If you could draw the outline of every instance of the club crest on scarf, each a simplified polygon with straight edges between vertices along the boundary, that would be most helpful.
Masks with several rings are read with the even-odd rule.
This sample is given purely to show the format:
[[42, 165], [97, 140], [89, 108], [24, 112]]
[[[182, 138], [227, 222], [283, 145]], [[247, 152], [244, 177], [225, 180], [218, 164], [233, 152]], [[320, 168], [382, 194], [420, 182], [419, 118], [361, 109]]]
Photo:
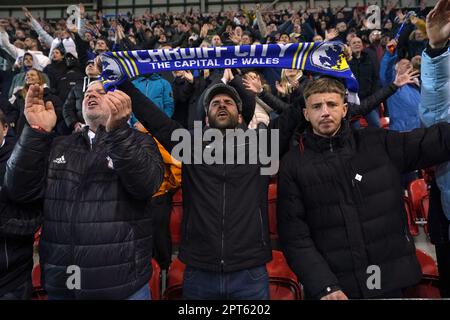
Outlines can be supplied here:
[[310, 58], [310, 64], [318, 68], [326, 70], [343, 71], [348, 71], [349, 67], [345, 58], [342, 45], [337, 44], [329, 45], [320, 44], [320, 45], [313, 49]]

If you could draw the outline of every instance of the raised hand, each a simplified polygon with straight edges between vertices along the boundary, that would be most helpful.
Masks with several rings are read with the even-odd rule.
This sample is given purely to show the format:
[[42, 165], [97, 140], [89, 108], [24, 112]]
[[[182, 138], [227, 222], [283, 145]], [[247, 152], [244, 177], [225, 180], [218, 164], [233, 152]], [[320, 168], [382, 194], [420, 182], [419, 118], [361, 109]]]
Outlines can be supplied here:
[[224, 79], [226, 83], [228, 83], [234, 79], [234, 76], [231, 70], [232, 69], [226, 68], [228, 69], [224, 69], [224, 73], [223, 78]]
[[450, 0], [440, 0], [433, 9], [426, 17], [426, 28], [427, 34], [429, 38], [429, 44], [431, 48], [443, 48], [449, 39], [450, 37]]
[[276, 88], [279, 93], [283, 95], [286, 95], [287, 91], [277, 80], [276, 83]]
[[34, 84], [29, 87], [27, 94], [25, 98], [25, 103], [24, 114], [30, 126], [44, 129], [47, 132], [51, 132], [56, 124], [57, 117], [52, 102], [48, 101], [44, 103], [43, 96], [43, 87], [37, 84]]
[[326, 29], [325, 34], [325, 41], [330, 41], [337, 37], [339, 34], [337, 30], [336, 29], [332, 29], [329, 33]]
[[31, 13], [26, 7], [22, 7], [22, 11], [24, 12], [25, 17], [31, 20], [32, 18], [33, 20], [33, 17]]
[[183, 74], [183, 78], [188, 81], [188, 82], [192, 84], [193, 82], [194, 84], [194, 78], [192, 73], [190, 72], [192, 71], [186, 70]]
[[243, 83], [247, 90], [248, 90], [256, 94], [258, 94], [262, 92], [263, 91], [263, 87], [261, 83], [260, 79], [259, 79], [255, 77], [247, 77], [242, 79]]
[[107, 121], [106, 126], [106, 131], [110, 132], [126, 124], [130, 117], [132, 109], [131, 98], [123, 92], [119, 90], [116, 90], [112, 92], [108, 92], [105, 96], [105, 102], [110, 109], [110, 115]]
[[405, 73], [401, 74], [397, 71], [396, 77], [393, 83], [398, 87], [404, 86], [404, 85], [408, 84], [412, 84], [416, 83], [416, 80], [419, 76], [419, 70], [414, 70], [411, 66]]

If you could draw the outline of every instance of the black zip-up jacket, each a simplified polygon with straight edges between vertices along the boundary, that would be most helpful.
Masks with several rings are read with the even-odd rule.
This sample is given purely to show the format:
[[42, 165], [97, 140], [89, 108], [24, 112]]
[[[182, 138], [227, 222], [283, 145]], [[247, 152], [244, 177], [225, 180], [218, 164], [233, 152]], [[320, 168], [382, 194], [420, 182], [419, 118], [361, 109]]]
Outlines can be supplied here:
[[[0, 297], [6, 294], [12, 292], [25, 283], [29, 282], [31, 288], [31, 272], [33, 265], [33, 248], [34, 234], [39, 227], [42, 210], [41, 202], [34, 202], [26, 204], [18, 204], [11, 201], [7, 196], [5, 191], [0, 187]], [[16, 141], [12, 138], [6, 138], [4, 145], [0, 149], [0, 180], [2, 184], [6, 168], [6, 163], [11, 154]]]
[[[26, 125], [8, 163], [5, 176], [5, 186], [10, 197], [17, 202], [25, 203], [40, 199], [44, 201], [42, 234], [40, 246], [40, 260], [44, 287], [50, 295], [67, 299], [125, 299], [143, 287], [151, 278], [152, 238], [152, 221], [150, 209], [150, 200], [153, 193], [157, 191], [162, 181], [164, 171], [161, 157], [152, 138], [125, 126], [108, 133], [101, 127], [96, 131], [95, 141], [91, 147], [87, 126], [82, 132], [52, 139], [51, 135], [38, 132]], [[80, 271], [81, 288], [69, 290], [66, 285], [67, 278], [74, 273], [67, 268], [72, 265], [78, 266]]]
[[[203, 160], [198, 164], [182, 164], [182, 174], [183, 206], [182, 237], [179, 257], [185, 264], [205, 270], [230, 272], [263, 265], [272, 259], [268, 228], [267, 205], [267, 193], [269, 176], [260, 175], [261, 164], [207, 164]], [[129, 83], [125, 82], [119, 88], [132, 97], [133, 112], [146, 129], [170, 152], [176, 147], [178, 141], [171, 141], [171, 134], [181, 126], [166, 116], [163, 112]], [[299, 120], [300, 109], [291, 108], [270, 124], [270, 128], [280, 128], [280, 150], [287, 146], [290, 138]], [[252, 110], [243, 110], [244, 121], [249, 121], [252, 117], [255, 104], [254, 95], [242, 91], [244, 86], [237, 88], [239, 84], [235, 83], [236, 89], [240, 94], [244, 107]], [[232, 144], [236, 155], [249, 151], [248, 142], [243, 144]], [[188, 146], [198, 142], [192, 139], [195, 135], [195, 131], [185, 131], [191, 141]], [[209, 141], [205, 141], [199, 148], [201, 152], [208, 152]], [[195, 154], [196, 145], [191, 154]]]
[[[403, 189], [401, 185], [401, 174], [450, 160], [450, 124], [439, 124], [426, 129], [417, 129], [408, 133], [400, 133], [379, 129], [351, 130], [346, 121], [339, 133], [330, 139], [314, 135], [309, 127], [282, 160], [279, 177], [277, 216], [280, 240], [289, 265], [299, 278], [309, 296], [319, 298], [340, 288], [349, 298], [365, 298], [378, 296], [416, 284], [421, 278], [421, 270], [415, 255], [414, 241], [409, 233], [403, 201]], [[368, 278], [374, 273], [367, 268], [372, 265], [380, 268], [380, 289], [369, 290], [367, 283], [374, 283]]]

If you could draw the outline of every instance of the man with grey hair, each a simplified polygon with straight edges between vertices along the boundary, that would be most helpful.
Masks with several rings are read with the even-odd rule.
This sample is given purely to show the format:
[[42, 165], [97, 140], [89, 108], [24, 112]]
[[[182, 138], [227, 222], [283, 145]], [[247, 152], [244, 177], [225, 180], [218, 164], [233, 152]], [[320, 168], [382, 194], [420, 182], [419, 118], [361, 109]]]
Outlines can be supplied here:
[[93, 81], [84, 94], [82, 112], [86, 125], [81, 132], [53, 139], [52, 131], [56, 123], [56, 117], [52, 103], [42, 101], [42, 89], [35, 85], [31, 86], [26, 97], [25, 116], [29, 125], [25, 127], [8, 163], [5, 178], [5, 187], [9, 196], [19, 204], [41, 199], [44, 201], [42, 234], [40, 250], [40, 259], [44, 287], [51, 299], [128, 299], [137, 300], [150, 299], [148, 283], [152, 273], [151, 263], [152, 253], [152, 218], [150, 210], [150, 197], [160, 186], [164, 172], [161, 157], [153, 140], [149, 135], [139, 133], [126, 125], [131, 113], [131, 99], [119, 90], [106, 93], [100, 81]]

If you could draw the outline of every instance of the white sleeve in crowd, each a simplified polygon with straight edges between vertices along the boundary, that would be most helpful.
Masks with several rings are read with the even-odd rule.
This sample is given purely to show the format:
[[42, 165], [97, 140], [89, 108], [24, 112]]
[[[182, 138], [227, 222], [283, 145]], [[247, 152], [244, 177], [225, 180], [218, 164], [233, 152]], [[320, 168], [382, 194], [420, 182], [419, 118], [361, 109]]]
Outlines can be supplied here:
[[39, 36], [46, 44], [49, 48], [51, 46], [53, 41], [54, 41], [54, 38], [45, 31], [36, 19], [32, 18], [31, 21], [31, 25], [33, 29], [37, 32]]
[[22, 56], [25, 52], [25, 50], [18, 48], [11, 44], [9, 40], [9, 35], [6, 33], [8, 32], [2, 31], [4, 32], [0, 32], [1, 44], [2, 48], [10, 55], [14, 58], [16, 59], [20, 56]]

